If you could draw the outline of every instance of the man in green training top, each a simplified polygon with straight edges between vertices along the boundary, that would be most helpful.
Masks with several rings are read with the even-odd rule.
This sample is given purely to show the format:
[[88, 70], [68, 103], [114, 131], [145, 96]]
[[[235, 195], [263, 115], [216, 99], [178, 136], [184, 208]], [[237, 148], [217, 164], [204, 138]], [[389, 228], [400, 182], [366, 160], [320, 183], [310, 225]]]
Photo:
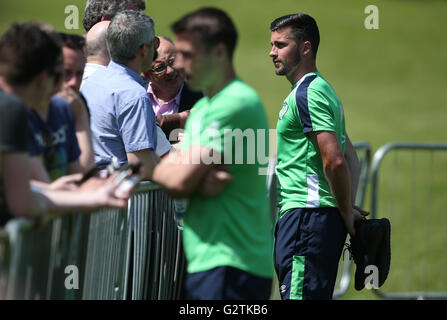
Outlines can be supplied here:
[[279, 289], [283, 299], [331, 299], [335, 285], [338, 263], [348, 231], [352, 238], [355, 234], [354, 221], [363, 218], [367, 213], [354, 206], [359, 174], [358, 158], [345, 130], [345, 120], [342, 105], [334, 90], [316, 69], [316, 58], [319, 42], [319, 31], [315, 20], [307, 14], [298, 13], [284, 16], [273, 21], [270, 27], [272, 48], [269, 55], [273, 60], [276, 74], [287, 77], [292, 86], [292, 91], [283, 103], [277, 124], [277, 155], [278, 201], [280, 216], [275, 229], [275, 266], [279, 281]]
[[[255, 91], [236, 76], [232, 61], [237, 39], [237, 32], [231, 19], [222, 11], [214, 8], [205, 8], [186, 15], [173, 25], [178, 53], [176, 65], [185, 75], [185, 79], [192, 90], [203, 90], [205, 96], [195, 104], [193, 111], [187, 121], [184, 136], [178, 153], [172, 153], [155, 168], [153, 179], [164, 186], [174, 195], [189, 198], [189, 206], [184, 215], [183, 240], [187, 263], [186, 293], [188, 299], [269, 299], [273, 273], [273, 239], [265, 177], [259, 174], [261, 166], [256, 156], [258, 143], [243, 136], [242, 132], [257, 137], [258, 129], [268, 133], [267, 118], [260, 99]], [[266, 145], [268, 137], [264, 133], [262, 144]], [[221, 169], [221, 164], [225, 164], [228, 172]]]

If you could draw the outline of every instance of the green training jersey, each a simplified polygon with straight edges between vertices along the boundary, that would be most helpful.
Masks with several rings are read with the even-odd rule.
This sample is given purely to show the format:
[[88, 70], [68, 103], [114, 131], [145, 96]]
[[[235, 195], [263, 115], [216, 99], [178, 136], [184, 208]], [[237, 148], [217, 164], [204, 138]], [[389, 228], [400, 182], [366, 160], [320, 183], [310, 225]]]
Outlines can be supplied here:
[[335, 92], [328, 82], [317, 72], [305, 74], [292, 88], [292, 91], [283, 103], [277, 124], [277, 163], [276, 172], [278, 180], [278, 204], [280, 208], [280, 217], [290, 209], [303, 208], [336, 207], [336, 202], [324, 174], [320, 155], [307, 135], [311, 132], [324, 131], [334, 131], [343, 152], [346, 138], [344, 113], [341, 103]]
[[[228, 183], [223, 192], [213, 197], [208, 197], [196, 192], [190, 196], [189, 206], [184, 215], [184, 228], [183, 232], [184, 248], [188, 264], [187, 268], [189, 273], [201, 272], [222, 266], [234, 267], [258, 276], [271, 278], [273, 274], [273, 238], [266, 182], [266, 176], [260, 174], [260, 168], [267, 168], [258, 159], [258, 142], [266, 147], [268, 143], [268, 121], [261, 100], [255, 91], [237, 77], [212, 98], [204, 97], [196, 103], [187, 122], [180, 149], [186, 150], [192, 146], [206, 146], [218, 152], [204, 162], [214, 159], [214, 163], [226, 164], [234, 180]], [[258, 138], [258, 130], [263, 133]], [[266, 155], [267, 160], [268, 150], [264, 150]]]

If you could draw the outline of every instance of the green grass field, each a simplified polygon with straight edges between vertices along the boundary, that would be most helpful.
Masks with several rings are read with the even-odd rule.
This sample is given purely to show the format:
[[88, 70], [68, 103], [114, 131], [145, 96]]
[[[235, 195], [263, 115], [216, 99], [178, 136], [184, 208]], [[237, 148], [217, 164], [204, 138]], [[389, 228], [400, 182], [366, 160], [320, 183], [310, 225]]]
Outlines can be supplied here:
[[[352, 141], [369, 141], [374, 151], [386, 143], [393, 141], [429, 142], [444, 143], [447, 139], [443, 129], [447, 121], [447, 50], [446, 23], [447, 1], [388, 0], [377, 1], [353, 0], [342, 1], [304, 0], [299, 1], [285, 0], [207, 0], [148, 0], [146, 12], [155, 19], [157, 34], [171, 36], [170, 24], [185, 13], [203, 6], [216, 6], [226, 10], [232, 17], [239, 30], [240, 38], [235, 57], [235, 62], [239, 75], [259, 92], [267, 111], [271, 128], [275, 128], [278, 112], [291, 87], [287, 80], [274, 75], [272, 61], [268, 56], [270, 38], [269, 23], [280, 15], [297, 12], [306, 12], [315, 17], [320, 27], [321, 40], [317, 61], [319, 70], [335, 89], [344, 105], [348, 132]], [[392, 216], [393, 228], [393, 268], [384, 290], [424, 290], [447, 291], [446, 267], [447, 236], [446, 157], [435, 158], [435, 162], [425, 168], [431, 159], [419, 159], [417, 163], [422, 164], [423, 168], [413, 166], [412, 157], [403, 156], [384, 163], [383, 176], [388, 179], [381, 191], [380, 216]], [[0, 6], [0, 33], [5, 30], [15, 21], [41, 20], [51, 23], [60, 31], [82, 33], [82, 14], [86, 0], [14, 0], [2, 0]], [[379, 30], [368, 30], [364, 27], [365, 7], [371, 3], [379, 7]], [[79, 30], [64, 30], [65, 7], [72, 4], [79, 7]], [[355, 292], [352, 283], [344, 299], [376, 299], [372, 291]], [[426, 171], [433, 176], [433, 187], [426, 185]]]

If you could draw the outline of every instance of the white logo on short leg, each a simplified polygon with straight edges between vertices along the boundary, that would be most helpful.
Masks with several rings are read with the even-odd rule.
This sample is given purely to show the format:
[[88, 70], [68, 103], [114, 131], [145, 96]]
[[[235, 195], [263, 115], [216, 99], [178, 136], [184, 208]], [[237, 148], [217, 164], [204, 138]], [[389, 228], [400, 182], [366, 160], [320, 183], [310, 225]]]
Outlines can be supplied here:
[[283, 295], [285, 293], [287, 288], [286, 289], [286, 285], [283, 284], [282, 286], [281, 284], [280, 291]]

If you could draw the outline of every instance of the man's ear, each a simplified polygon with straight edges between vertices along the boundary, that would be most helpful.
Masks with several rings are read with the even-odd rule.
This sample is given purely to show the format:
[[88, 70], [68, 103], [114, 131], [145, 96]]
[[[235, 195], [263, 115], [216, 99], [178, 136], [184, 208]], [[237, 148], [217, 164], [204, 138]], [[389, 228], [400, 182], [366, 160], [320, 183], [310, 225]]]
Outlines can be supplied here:
[[214, 49], [216, 54], [219, 59], [219, 60], [227, 57], [228, 55], [228, 51], [226, 45], [223, 43], [218, 43], [216, 47]]
[[139, 49], [138, 54], [140, 57], [145, 58], [149, 54], [149, 50], [147, 50], [146, 46], [149, 46], [146, 44], [142, 44]]
[[143, 73], [144, 76], [147, 80], [152, 81], [151, 73], [148, 71], [146, 71], [144, 72]]
[[307, 56], [311, 54], [312, 50], [312, 46], [310, 42], [311, 41], [304, 41], [302, 44], [301, 52], [302, 56]]

